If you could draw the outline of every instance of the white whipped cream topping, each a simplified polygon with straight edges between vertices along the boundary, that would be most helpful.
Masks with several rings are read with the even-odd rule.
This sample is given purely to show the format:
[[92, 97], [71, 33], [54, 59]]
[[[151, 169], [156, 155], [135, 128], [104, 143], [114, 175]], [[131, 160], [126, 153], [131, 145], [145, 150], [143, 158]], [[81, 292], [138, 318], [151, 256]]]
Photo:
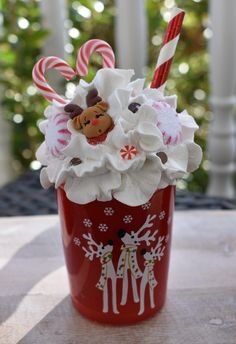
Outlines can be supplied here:
[[[137, 206], [145, 203], [149, 200], [156, 190], [173, 184], [187, 173], [195, 170], [199, 166], [202, 156], [201, 148], [194, 143], [194, 133], [198, 128], [193, 118], [185, 111], [179, 114], [176, 113], [176, 96], [166, 97], [155, 89], [144, 89], [144, 80], [139, 79], [133, 82], [129, 82], [134, 73], [132, 70], [110, 69], [101, 69], [97, 73], [93, 81], [89, 84], [82, 80], [77, 87], [74, 97], [71, 102], [86, 109], [86, 96], [89, 90], [96, 88], [101, 98], [109, 104], [108, 114], [113, 118], [114, 128], [109, 132], [105, 141], [96, 145], [89, 144], [83, 133], [74, 129], [68, 115], [68, 122], [62, 122], [66, 117], [63, 107], [54, 103], [45, 110], [46, 120], [40, 124], [40, 129], [44, 134], [46, 139], [39, 148], [36, 154], [38, 160], [45, 166], [41, 172], [41, 184], [46, 188], [53, 184], [57, 188], [63, 185], [68, 198], [75, 203], [85, 204], [94, 200], [108, 201], [114, 198], [123, 203], [132, 206]], [[136, 113], [131, 112], [127, 107], [134, 102], [139, 103], [140, 107]], [[166, 163], [162, 163], [161, 159], [155, 154], [159, 152], [164, 152], [168, 159]], [[72, 158], [79, 158], [82, 162], [76, 166], [71, 164]], [[56, 130], [52, 129], [55, 124]]]

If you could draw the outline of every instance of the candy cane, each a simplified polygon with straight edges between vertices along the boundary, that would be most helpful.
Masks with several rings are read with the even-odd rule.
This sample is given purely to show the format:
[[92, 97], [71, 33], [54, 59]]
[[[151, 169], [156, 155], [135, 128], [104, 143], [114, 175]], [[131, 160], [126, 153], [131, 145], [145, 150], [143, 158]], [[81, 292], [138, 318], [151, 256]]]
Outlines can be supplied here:
[[45, 78], [45, 72], [50, 69], [54, 69], [58, 71], [66, 80], [70, 80], [76, 74], [72, 68], [64, 60], [53, 56], [48, 57], [44, 57], [39, 60], [36, 64], [33, 69], [32, 75], [33, 81], [35, 85], [39, 91], [47, 100], [51, 102], [54, 100], [61, 104], [65, 104], [66, 100], [56, 93], [56, 91], [51, 87], [49, 85]]
[[95, 52], [97, 52], [101, 54], [103, 61], [103, 68], [114, 68], [115, 62], [115, 58], [114, 53], [110, 45], [106, 42], [102, 40], [97, 39], [93, 39], [83, 44], [79, 50], [77, 58], [76, 67], [77, 74], [80, 76], [86, 76], [88, 72], [88, 66], [91, 55]]
[[178, 42], [183, 21], [185, 13], [182, 9], [174, 8], [171, 14], [171, 16], [166, 33], [157, 63], [156, 69], [154, 75], [153, 82], [152, 80], [151, 88], [156, 88], [162, 91], [164, 90], [170, 68], [175, 52]]

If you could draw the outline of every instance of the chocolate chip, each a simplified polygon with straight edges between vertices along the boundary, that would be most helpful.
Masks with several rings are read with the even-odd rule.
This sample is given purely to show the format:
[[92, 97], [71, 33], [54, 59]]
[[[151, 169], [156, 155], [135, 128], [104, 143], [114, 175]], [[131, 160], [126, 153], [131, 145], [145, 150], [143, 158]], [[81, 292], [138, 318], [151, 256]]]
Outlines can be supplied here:
[[162, 152], [160, 152], [156, 154], [161, 160], [164, 165], [168, 160], [168, 158], [166, 154], [167, 153]]
[[141, 105], [141, 104], [134, 102], [130, 104], [129, 104], [128, 108], [131, 112], [136, 113]]
[[72, 158], [70, 162], [71, 165], [75, 166], [80, 164], [83, 162], [78, 158]]

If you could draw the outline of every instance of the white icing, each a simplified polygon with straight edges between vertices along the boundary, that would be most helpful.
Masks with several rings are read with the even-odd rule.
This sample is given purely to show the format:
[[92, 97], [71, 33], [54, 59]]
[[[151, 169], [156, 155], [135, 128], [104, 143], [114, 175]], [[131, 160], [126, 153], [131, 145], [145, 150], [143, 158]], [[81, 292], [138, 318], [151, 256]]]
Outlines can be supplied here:
[[[67, 143], [64, 147], [59, 146], [60, 155], [52, 154], [52, 147], [57, 141], [57, 130], [47, 130], [55, 121], [55, 117], [58, 112], [63, 112], [63, 108], [54, 103], [45, 110], [46, 120], [40, 123], [40, 130], [46, 135], [46, 140], [39, 148], [37, 152], [37, 159], [45, 166], [41, 172], [41, 184], [46, 188], [53, 184], [57, 188], [63, 185], [68, 198], [74, 202], [85, 204], [94, 200], [109, 201], [113, 197], [119, 201], [131, 206], [137, 206], [148, 202], [150, 198], [156, 190], [175, 183], [177, 179], [196, 169], [201, 161], [201, 148], [194, 143], [194, 133], [198, 127], [192, 117], [185, 111], [180, 114], [176, 114], [176, 96], [166, 97], [155, 89], [143, 89], [145, 81], [140, 79], [130, 82], [131, 78], [134, 74], [132, 70], [110, 69], [101, 69], [97, 73], [93, 81], [89, 84], [82, 80], [77, 87], [72, 102], [86, 109], [86, 96], [89, 90], [96, 88], [101, 98], [109, 104], [108, 112], [114, 123], [114, 128], [109, 132], [105, 141], [96, 145], [90, 145], [82, 132], [75, 130], [72, 125], [72, 121], [68, 118], [67, 126], [70, 133]], [[135, 114], [127, 108], [131, 102], [138, 102], [140, 106]], [[156, 154], [158, 152], [165, 152], [168, 159], [164, 165]], [[77, 165], [71, 164], [71, 158], [78, 158], [83, 162]], [[168, 143], [163, 131], [172, 138]], [[152, 105], [156, 103], [160, 105], [156, 110]]]

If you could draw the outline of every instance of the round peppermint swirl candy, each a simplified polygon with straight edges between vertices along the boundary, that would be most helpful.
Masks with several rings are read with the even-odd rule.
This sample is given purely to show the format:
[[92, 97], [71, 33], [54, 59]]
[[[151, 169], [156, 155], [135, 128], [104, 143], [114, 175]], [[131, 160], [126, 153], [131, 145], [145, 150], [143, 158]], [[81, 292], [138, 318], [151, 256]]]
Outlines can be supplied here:
[[182, 129], [178, 114], [168, 103], [164, 102], [155, 102], [152, 106], [157, 112], [158, 116], [158, 120], [157, 125], [161, 132], [162, 132], [164, 143], [167, 145], [174, 145], [180, 143], [182, 136]]
[[63, 156], [62, 152], [62, 149], [66, 147], [70, 141], [71, 135], [67, 128], [67, 123], [69, 119], [68, 115], [67, 115], [63, 113], [59, 113], [52, 115], [49, 119], [47, 125], [45, 129], [45, 139], [46, 145], [50, 154], [54, 156], [59, 158]]

